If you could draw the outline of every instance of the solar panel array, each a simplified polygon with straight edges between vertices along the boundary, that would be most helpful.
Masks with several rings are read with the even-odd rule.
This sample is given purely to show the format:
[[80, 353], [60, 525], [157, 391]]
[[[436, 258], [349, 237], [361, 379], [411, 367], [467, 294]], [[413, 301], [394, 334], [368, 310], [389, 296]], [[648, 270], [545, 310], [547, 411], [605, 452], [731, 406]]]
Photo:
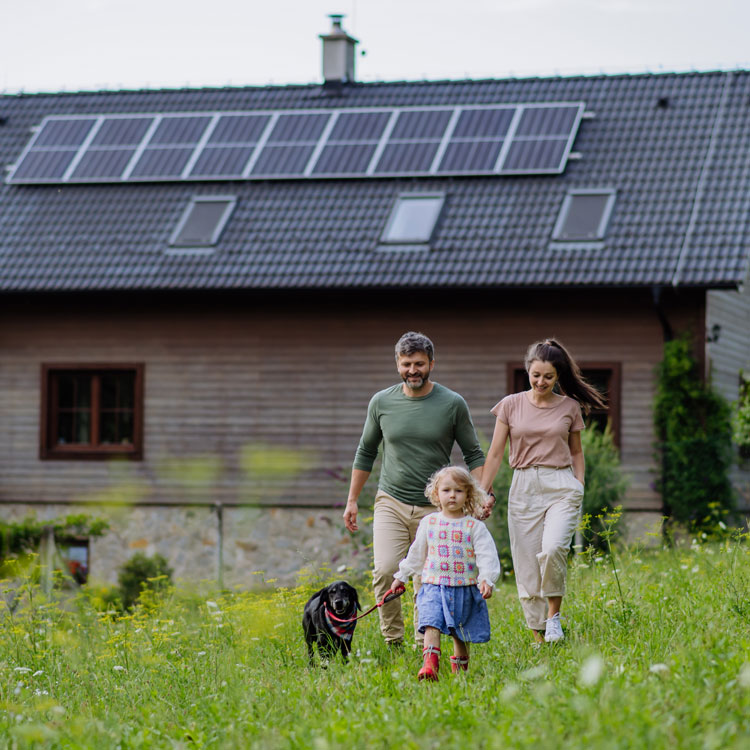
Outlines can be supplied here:
[[10, 183], [58, 183], [141, 182], [188, 180], [232, 180], [470, 175], [555, 174], [564, 170], [584, 109], [582, 102], [462, 106], [157, 114], [53, 116], [44, 119], [7, 178]]

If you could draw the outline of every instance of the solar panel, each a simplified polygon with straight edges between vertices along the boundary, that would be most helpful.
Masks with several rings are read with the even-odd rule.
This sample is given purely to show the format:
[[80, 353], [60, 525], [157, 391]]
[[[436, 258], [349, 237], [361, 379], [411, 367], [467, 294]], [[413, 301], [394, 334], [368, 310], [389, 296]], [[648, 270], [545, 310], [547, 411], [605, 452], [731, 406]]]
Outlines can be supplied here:
[[235, 178], [242, 177], [245, 166], [248, 162], [254, 150], [254, 146], [239, 146], [219, 147], [207, 146], [201, 153], [190, 172], [191, 177], [231, 176]]
[[135, 146], [140, 143], [153, 121], [154, 117], [141, 117], [135, 118], [114, 117], [104, 119], [91, 143], [91, 147], [104, 146]]
[[256, 176], [299, 175], [303, 173], [315, 147], [311, 145], [297, 146], [272, 146], [267, 146], [261, 153], [252, 170], [252, 174]]
[[352, 144], [350, 145], [328, 145], [323, 149], [314, 166], [312, 172], [316, 174], [364, 174], [375, 150], [375, 144]]
[[192, 148], [151, 148], [144, 151], [132, 170], [130, 178], [139, 177], [146, 177], [163, 179], [180, 177], [192, 153]]
[[115, 178], [119, 177], [127, 166], [134, 154], [135, 149], [104, 149], [100, 150], [90, 150], [84, 153], [72, 173], [70, 179], [74, 181], [94, 179]]
[[469, 139], [484, 138], [498, 139], [504, 137], [507, 133], [516, 108], [504, 108], [502, 109], [472, 109], [466, 110], [461, 113], [452, 136], [454, 138], [465, 138]]
[[441, 142], [399, 142], [387, 144], [374, 170], [376, 174], [428, 173]]
[[430, 110], [402, 111], [398, 113], [398, 117], [391, 136], [392, 140], [417, 139], [441, 139], [453, 114], [453, 109], [444, 109], [442, 110]]
[[329, 136], [329, 141], [378, 141], [390, 118], [390, 112], [366, 112], [362, 113], [352, 112], [344, 112], [339, 115]]
[[559, 171], [561, 161], [565, 152], [567, 141], [559, 139], [528, 141], [520, 140], [512, 142], [503, 165], [503, 171], [514, 171], [522, 173], [545, 171]]
[[269, 143], [304, 141], [311, 142], [317, 142], [331, 114], [309, 114], [295, 113], [293, 114], [282, 114], [278, 119], [268, 139]]
[[290, 179], [346, 177], [389, 177], [443, 175], [495, 175], [560, 173], [565, 167], [585, 106], [581, 102], [543, 103], [465, 105], [426, 107], [220, 112], [119, 114], [55, 116], [46, 118], [19, 158], [6, 181], [20, 183], [180, 180]]
[[53, 146], [80, 146], [83, 142], [96, 121], [96, 118], [77, 119], [49, 119], [42, 127], [33, 144], [34, 147]]
[[209, 144], [253, 144], [257, 143], [267, 125], [271, 119], [270, 115], [223, 115], [219, 119], [208, 140]]
[[187, 116], [164, 116], [150, 140], [150, 144], [160, 144], [169, 145], [182, 144], [196, 144], [211, 120], [210, 116], [201, 117]]
[[55, 150], [33, 151], [27, 153], [23, 161], [16, 170], [13, 176], [18, 181], [32, 182], [60, 181], [76, 155], [76, 151], [72, 150], [65, 151]]

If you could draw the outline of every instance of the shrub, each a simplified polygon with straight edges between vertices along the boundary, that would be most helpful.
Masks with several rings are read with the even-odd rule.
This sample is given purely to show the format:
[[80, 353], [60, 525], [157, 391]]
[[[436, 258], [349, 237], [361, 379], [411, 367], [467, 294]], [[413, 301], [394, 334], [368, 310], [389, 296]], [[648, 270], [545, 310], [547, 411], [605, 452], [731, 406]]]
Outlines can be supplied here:
[[732, 416], [733, 438], [739, 449], [740, 456], [745, 459], [750, 458], [750, 376], [740, 370], [740, 378], [739, 397]]
[[725, 400], [702, 380], [697, 362], [692, 355], [689, 337], [684, 336], [664, 344], [664, 360], [658, 367], [657, 388], [654, 405], [654, 418], [659, 442], [657, 448], [660, 470], [658, 486], [662, 496], [663, 514], [675, 521], [687, 524], [690, 529], [696, 531], [712, 527], [717, 508], [731, 510], [734, 504], [733, 493], [728, 474], [732, 458], [730, 410]]
[[[628, 486], [628, 481], [621, 471], [619, 454], [613, 440], [609, 424], [603, 432], [593, 425], [582, 432], [582, 442], [586, 466], [585, 477], [585, 491], [583, 505], [583, 515], [589, 517], [588, 522], [585, 526], [584, 537], [588, 545], [604, 550], [607, 544], [601, 534], [605, 531], [604, 517], [611, 516], [615, 509], [621, 506]], [[622, 532], [621, 521], [615, 528], [617, 533]]]
[[171, 582], [173, 571], [168, 565], [167, 560], [159, 554], [149, 557], [142, 553], [137, 553], [121, 566], [118, 579], [122, 604], [123, 608], [130, 609], [138, 601], [143, 591], [147, 589], [154, 591], [164, 590]]

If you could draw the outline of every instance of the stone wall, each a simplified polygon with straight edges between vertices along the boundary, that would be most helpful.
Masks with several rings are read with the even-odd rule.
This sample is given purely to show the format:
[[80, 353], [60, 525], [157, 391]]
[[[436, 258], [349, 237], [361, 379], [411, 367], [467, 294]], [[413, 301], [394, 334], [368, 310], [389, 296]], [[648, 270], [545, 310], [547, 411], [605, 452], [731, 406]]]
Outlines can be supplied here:
[[276, 586], [294, 586], [307, 571], [319, 572], [328, 569], [343, 576], [370, 569], [371, 555], [367, 530], [354, 537], [344, 530], [341, 510], [286, 508], [224, 507], [221, 535], [216, 508], [202, 506], [87, 506], [60, 504], [35, 505], [18, 503], [3, 505], [3, 517], [7, 520], [18, 520], [32, 513], [41, 521], [80, 512], [108, 520], [110, 532], [90, 542], [90, 581], [116, 583], [119, 567], [137, 552], [163, 555], [174, 570], [174, 579], [188, 585], [203, 582], [213, 585], [219, 580], [219, 559], [223, 559], [223, 586], [250, 588], [272, 582]]

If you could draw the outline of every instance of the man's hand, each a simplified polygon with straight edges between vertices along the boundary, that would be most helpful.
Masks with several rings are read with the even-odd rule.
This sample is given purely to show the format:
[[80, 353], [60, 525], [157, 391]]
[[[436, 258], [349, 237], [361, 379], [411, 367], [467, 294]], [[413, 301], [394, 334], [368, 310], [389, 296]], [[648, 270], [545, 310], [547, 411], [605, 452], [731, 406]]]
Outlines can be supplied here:
[[350, 532], [354, 532], [358, 531], [357, 517], [358, 511], [358, 505], [356, 500], [349, 499], [347, 502], [343, 516], [345, 525]]
[[487, 581], [483, 581], [478, 584], [478, 587], [483, 598], [483, 599], [487, 599], [491, 598], [493, 592], [493, 588]]
[[394, 593], [399, 593], [397, 592], [405, 590], [405, 584], [400, 580], [394, 577], [391, 585], [390, 590]]

